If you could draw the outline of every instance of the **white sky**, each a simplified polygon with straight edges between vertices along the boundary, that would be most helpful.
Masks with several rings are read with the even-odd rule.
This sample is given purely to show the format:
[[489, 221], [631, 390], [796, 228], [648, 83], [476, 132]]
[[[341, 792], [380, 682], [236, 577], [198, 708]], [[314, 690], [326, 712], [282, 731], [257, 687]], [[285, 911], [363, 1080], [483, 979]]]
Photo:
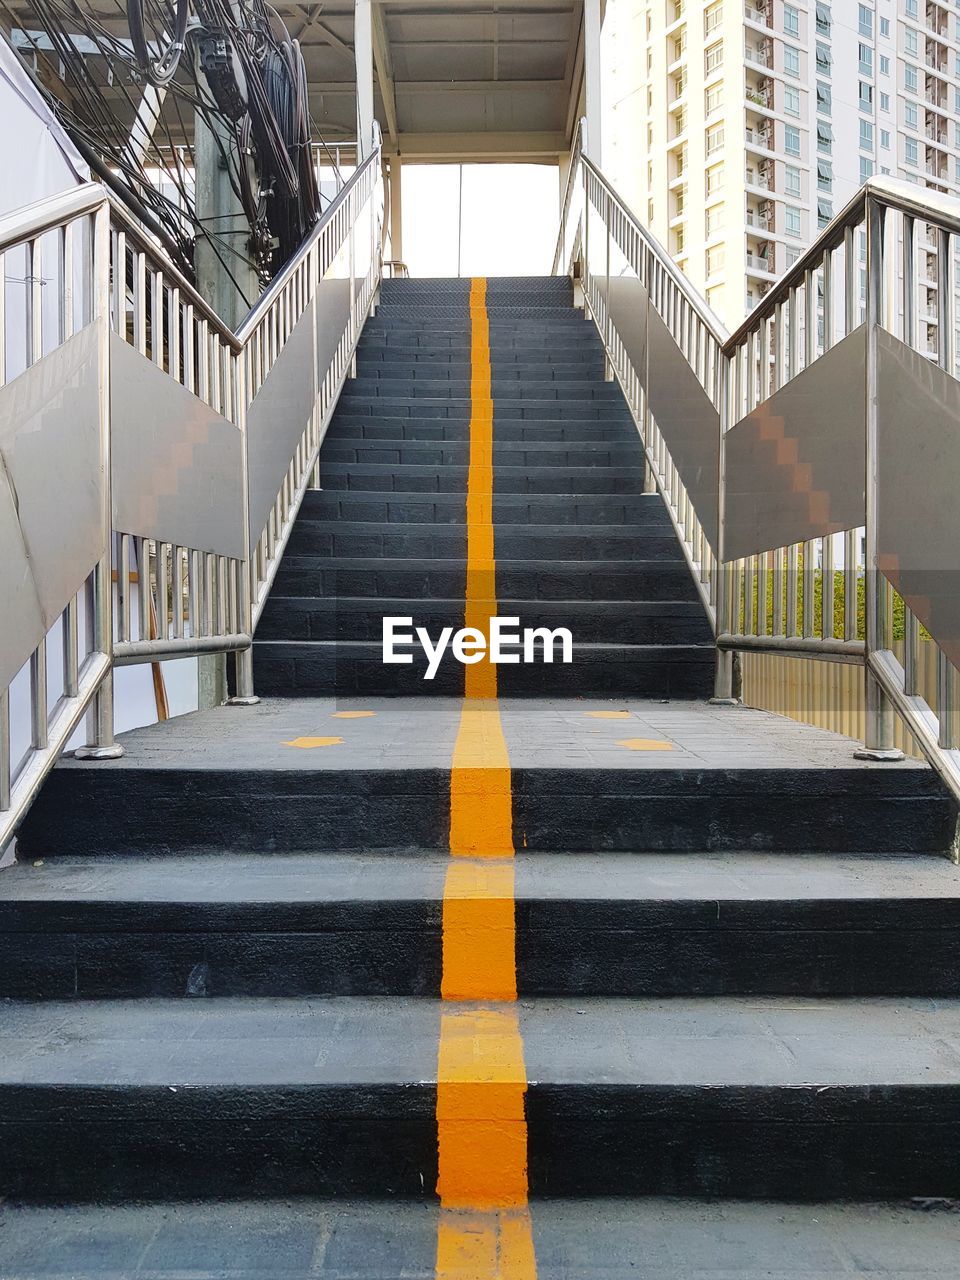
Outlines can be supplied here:
[[[461, 275], [548, 275], [551, 270], [559, 218], [559, 169], [552, 165], [477, 165], [463, 165]], [[458, 275], [458, 220], [460, 165], [404, 165], [402, 172], [403, 196], [403, 257], [414, 277]]]

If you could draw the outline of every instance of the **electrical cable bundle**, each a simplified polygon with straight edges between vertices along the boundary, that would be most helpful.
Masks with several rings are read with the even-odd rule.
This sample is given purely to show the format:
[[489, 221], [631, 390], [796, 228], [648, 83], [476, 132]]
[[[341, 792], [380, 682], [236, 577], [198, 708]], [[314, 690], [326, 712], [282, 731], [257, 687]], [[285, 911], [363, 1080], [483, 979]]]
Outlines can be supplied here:
[[[175, 262], [192, 279], [197, 239], [204, 238], [240, 289], [235, 273], [239, 260], [252, 264], [264, 285], [296, 251], [320, 215], [320, 198], [314, 169], [306, 71], [302, 51], [274, 9], [262, 0], [194, 0], [192, 14], [189, 0], [110, 0], [117, 14], [70, 0], [31, 0], [37, 21], [49, 39], [59, 74], [40, 78], [38, 85], [95, 173], [120, 195]], [[235, 232], [197, 214], [192, 124], [199, 117], [210, 132], [249, 229], [245, 243], [239, 243]], [[53, 60], [25, 31], [38, 64]], [[58, 94], [50, 83], [61, 77], [68, 92]], [[150, 128], [142, 122], [152, 93]]]

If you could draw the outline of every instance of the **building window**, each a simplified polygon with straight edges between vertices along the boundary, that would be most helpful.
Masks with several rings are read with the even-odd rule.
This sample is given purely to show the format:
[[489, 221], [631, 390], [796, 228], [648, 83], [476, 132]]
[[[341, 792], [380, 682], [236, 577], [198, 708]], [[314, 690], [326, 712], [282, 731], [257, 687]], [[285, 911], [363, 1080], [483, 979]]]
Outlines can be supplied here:
[[706, 268], [708, 277], [714, 275], [722, 271], [725, 265], [725, 246], [719, 245], [707, 250], [706, 257]]
[[874, 146], [874, 127], [872, 122], [861, 118], [859, 133], [859, 147], [863, 149], [872, 151]]
[[881, 92], [880, 97], [880, 110], [889, 113], [890, 109], [890, 97], [888, 93]]
[[685, 242], [685, 231], [682, 225], [674, 229], [674, 257], [683, 254]]
[[832, 93], [831, 86], [826, 83], [817, 81], [817, 110], [819, 113], [829, 115], [832, 109]]
[[711, 156], [722, 150], [724, 142], [724, 128], [723, 124], [719, 124], [707, 129], [705, 137], [705, 150], [707, 156]]
[[870, 157], [860, 156], [860, 183], [862, 184], [868, 180], [875, 172], [875, 163]]
[[802, 233], [801, 228], [801, 210], [797, 207], [787, 205], [785, 208], [785, 231], [787, 235], [796, 238], [800, 238]]
[[716, 2], [710, 5], [704, 12], [704, 30], [705, 36], [709, 36], [721, 26], [723, 13], [722, 8], [722, 0], [716, 0]]
[[912, 92], [916, 93], [918, 89], [918, 73], [917, 68], [909, 66], [905, 66], [904, 71], [904, 85], [906, 90]]
[[890, 61], [888, 56], [881, 55], [879, 60], [880, 66], [880, 74], [886, 76], [890, 75]]
[[873, 48], [860, 42], [859, 47], [859, 67], [861, 75], [867, 75], [872, 76], [873, 72]]
[[784, 45], [783, 50], [783, 69], [785, 73], [799, 78], [800, 72], [800, 56], [798, 50], [792, 46]]
[[880, 36], [883, 38], [889, 38], [890, 34], [890, 22], [889, 18], [881, 17], [879, 21], [879, 26]]
[[790, 125], [784, 125], [784, 149], [787, 154], [797, 156], [801, 155], [800, 130], [796, 126]]
[[904, 33], [905, 39], [905, 52], [909, 55], [915, 57], [918, 55], [918, 34], [914, 29], [907, 28]]
[[833, 178], [832, 167], [832, 162], [822, 159], [818, 159], [817, 166], [817, 174], [818, 190], [831, 191]]
[[918, 145], [917, 140], [910, 138], [906, 138], [904, 144], [904, 153], [905, 163], [909, 165], [916, 165], [918, 162]]
[[823, 199], [818, 200], [818, 227], [821, 229], [827, 225], [832, 219], [833, 215], [833, 210], [831, 202]]
[[905, 9], [907, 16], [916, 19], [918, 16], [918, 0], [906, 0]]
[[783, 25], [785, 34], [798, 38], [800, 33], [799, 18], [799, 12], [793, 5], [785, 4], [783, 10]]
[[833, 132], [831, 126], [824, 122], [818, 122], [817, 131], [817, 138], [818, 150], [822, 152], [830, 153], [832, 149]]
[[912, 103], [905, 103], [905, 113], [904, 117], [906, 126], [914, 129], [918, 127], [918, 108], [916, 104]]
[[801, 249], [789, 245], [786, 249], [785, 259], [787, 270], [799, 261], [801, 254]]
[[832, 61], [832, 56], [829, 46], [817, 41], [816, 50], [816, 66], [818, 74], [828, 75], [831, 73]]
[[722, 188], [723, 182], [723, 164], [717, 164], [706, 170], [706, 194], [711, 195], [717, 192]]
[[800, 169], [794, 166], [788, 165], [785, 168], [785, 194], [795, 198], [801, 198], [801, 173]]
[[705, 223], [706, 238], [709, 238], [717, 234], [722, 228], [724, 224], [724, 219], [725, 207], [722, 202], [712, 206], [706, 210]]
[[890, 132], [887, 130], [880, 130], [880, 145], [882, 149], [890, 150]]
[[706, 49], [705, 54], [705, 72], [708, 76], [723, 66], [723, 47], [722, 40]]
[[868, 110], [872, 109], [873, 101], [873, 86], [867, 82], [859, 81], [859, 104], [861, 110]]
[[723, 89], [722, 84], [711, 87], [705, 91], [705, 112], [708, 116], [720, 109], [723, 101]]
[[784, 91], [784, 113], [794, 116], [800, 116], [801, 110], [800, 91], [796, 86], [786, 85]]
[[863, 4], [859, 4], [859, 20], [858, 29], [860, 34], [869, 38], [873, 38], [873, 11]]

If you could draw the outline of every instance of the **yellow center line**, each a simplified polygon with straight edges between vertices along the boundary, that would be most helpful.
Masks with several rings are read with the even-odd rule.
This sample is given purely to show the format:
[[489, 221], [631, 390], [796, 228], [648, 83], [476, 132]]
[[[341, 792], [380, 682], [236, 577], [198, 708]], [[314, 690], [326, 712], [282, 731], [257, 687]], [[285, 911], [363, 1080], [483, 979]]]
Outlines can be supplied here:
[[[442, 1012], [439, 1044], [437, 1103], [440, 1214], [436, 1263], [436, 1280], [535, 1280], [536, 1269], [527, 1181], [526, 1071], [516, 1001], [514, 858], [511, 769], [497, 701], [497, 667], [487, 659], [465, 667], [464, 698], [451, 769], [449, 864], [445, 882], [443, 906]], [[471, 342], [471, 409], [466, 507], [467, 541], [465, 624], [489, 635], [489, 620], [497, 612], [493, 517], [493, 408], [485, 279], [473, 279], [470, 292]]]

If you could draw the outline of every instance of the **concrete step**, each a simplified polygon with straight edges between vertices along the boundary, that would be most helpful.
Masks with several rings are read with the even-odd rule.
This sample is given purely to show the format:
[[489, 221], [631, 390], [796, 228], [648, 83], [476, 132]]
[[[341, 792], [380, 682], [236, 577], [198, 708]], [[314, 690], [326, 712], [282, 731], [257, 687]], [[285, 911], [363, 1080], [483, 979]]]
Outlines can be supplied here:
[[[45, 1001], [20, 1003], [4, 1014], [8, 1049], [0, 1061], [0, 1175], [9, 1195], [21, 1198], [94, 1200], [360, 1194], [422, 1199], [437, 1176], [436, 1081], [440, 1002], [424, 998], [303, 997], [286, 999]], [[525, 1114], [530, 1196], [689, 1195], [776, 1198], [958, 1196], [956, 1148], [960, 1119], [960, 1000], [730, 998], [523, 1000], [517, 1010], [526, 1066]]]
[[[616, 1280], [640, 1274], [646, 1280], [850, 1280], [953, 1280], [960, 1241], [960, 1219], [949, 1202], [750, 1202], [648, 1197], [642, 1198], [538, 1199], [530, 1212], [538, 1280]], [[77, 1259], [83, 1259], [83, 1280], [117, 1280], [118, 1274], [160, 1280], [200, 1280], [212, 1273], [224, 1280], [435, 1280], [439, 1209], [435, 1204], [379, 1200], [303, 1198], [65, 1206], [5, 1204], [0, 1266], [8, 1280], [47, 1280], [52, 1276], [76, 1276]]]
[[[355, 414], [344, 407], [335, 412], [325, 439], [330, 442], [360, 437], [367, 439], [403, 439], [413, 441], [446, 440], [465, 443], [469, 442], [469, 422], [465, 420], [408, 417], [404, 415]], [[495, 448], [502, 448], [518, 441], [528, 441], [532, 443], [579, 442], [593, 443], [608, 442], [627, 443], [638, 450], [639, 442], [637, 430], [632, 420], [604, 421], [592, 419], [559, 421], [540, 420], [498, 423], [495, 434]]]
[[[664, 514], [663, 502], [657, 494], [593, 494], [580, 491], [571, 494], [557, 495], [494, 494], [494, 519], [516, 524], [545, 525], [630, 525], [636, 527], [649, 522], [660, 522]], [[465, 493], [406, 494], [353, 488], [346, 489], [307, 490], [300, 513], [311, 517], [369, 522], [461, 524], [465, 522]]]
[[[535, 852], [621, 852], [946, 853], [957, 824], [954, 810], [933, 771], [917, 763], [873, 764], [856, 760], [849, 740], [750, 709], [619, 697], [614, 699], [500, 697], [500, 713], [511, 764], [515, 848]], [[18, 855], [27, 860], [69, 852], [73, 855], [294, 851], [447, 853], [449, 846], [450, 769], [463, 706], [461, 697], [376, 698], [266, 699], [253, 709], [221, 708], [124, 735], [125, 757], [113, 762], [62, 761], [49, 776], [19, 835]], [[339, 719], [340, 710], [368, 712], [360, 719]]]
[[[581, 468], [621, 468], [636, 467], [642, 459], [642, 449], [639, 438], [619, 444], [601, 441], [560, 444], [549, 442], [500, 442], [494, 444], [494, 464], [525, 468], [532, 472], [544, 467]], [[376, 464], [394, 467], [448, 465], [466, 467], [470, 460], [470, 442], [402, 441], [398, 442], [326, 440], [321, 457], [321, 466], [332, 463], [338, 465]]]
[[[450, 379], [421, 377], [395, 371], [386, 376], [366, 376], [362, 371], [345, 385], [342, 401], [371, 396], [392, 399], [430, 399], [445, 398], [469, 400], [472, 389], [469, 378]], [[491, 383], [491, 392], [497, 405], [503, 399], [510, 401], [590, 400], [623, 402], [620, 386], [598, 379], [539, 379], [512, 377], [501, 379], [494, 373]]]
[[[501, 524], [494, 526], [496, 556], [507, 560], [570, 561], [601, 561], [609, 558], [680, 561], [683, 553], [665, 513], [662, 523], [635, 528], [603, 526], [537, 526]], [[466, 528], [441, 524], [397, 525], [302, 518], [294, 525], [286, 554], [304, 556], [380, 556], [389, 558], [466, 559]]]
[[[497, 685], [502, 695], [520, 697], [564, 696], [577, 697], [617, 693], [637, 697], [661, 697], [679, 700], [708, 698], [713, 691], [716, 655], [713, 645], [589, 644], [573, 640], [571, 663], [561, 662], [559, 643], [554, 661], [500, 666]], [[410, 665], [384, 664], [382, 642], [349, 641], [256, 640], [253, 648], [254, 684], [262, 694], [273, 697], [360, 696], [413, 697], [463, 695], [465, 669], [454, 657], [445, 655], [433, 679], [425, 680], [428, 663], [422, 648], [414, 647]], [[500, 610], [508, 615], [512, 606], [503, 605]]]
[[[269, 599], [258, 623], [256, 640], [382, 640], [384, 616], [409, 617], [435, 637], [446, 625], [456, 630], [464, 625], [464, 602], [463, 598], [439, 599], [408, 598], [287, 597], [274, 593]], [[639, 644], [705, 644], [713, 637], [700, 601], [609, 602], [603, 601], [512, 601], [509, 606], [523, 627], [569, 627], [578, 643]]]
[[[607, 494], [642, 493], [644, 481], [643, 466], [590, 467], [576, 466], [539, 466], [535, 468], [499, 463], [495, 469], [494, 485], [497, 494]], [[466, 496], [467, 465], [416, 465], [396, 466], [388, 464], [327, 462], [320, 454], [320, 487], [329, 490], [341, 489], [405, 493], [458, 493]]]
[[[402, 377], [417, 380], [469, 380], [471, 371], [469, 351], [458, 357], [448, 352], [429, 356], [425, 354], [407, 355], [381, 350], [376, 353], [362, 352], [357, 363], [360, 379]], [[604, 380], [604, 362], [600, 352], [580, 358], [551, 359], [548, 353], [542, 353], [539, 360], [524, 362], [514, 357], [498, 361], [493, 371], [494, 380], [506, 384], [519, 380], [570, 382]]]
[[[622, 400], [576, 400], [507, 398], [502, 396], [497, 399], [495, 415], [497, 422], [522, 420], [583, 421], [609, 420], [631, 422], [629, 410]], [[339, 406], [348, 412], [374, 417], [384, 414], [390, 417], [446, 418], [462, 421], [470, 421], [472, 407], [469, 398], [458, 399], [447, 396], [383, 396], [355, 393], [346, 388], [340, 399]]]
[[[3, 877], [0, 919], [0, 999], [58, 1000], [107, 998], [344, 995], [440, 996], [443, 897], [449, 859], [396, 855], [242, 855], [224, 849], [215, 857], [48, 858], [40, 868], [21, 862]], [[705, 995], [954, 996], [960, 950], [960, 882], [945, 858], [852, 858], [739, 854], [681, 859], [661, 855], [523, 854], [517, 858], [515, 879], [517, 983], [520, 996], [680, 996]]]
[[[609, 601], [697, 600], [694, 582], [684, 561], [607, 560], [603, 562], [555, 561], [548, 564], [498, 558], [496, 569], [497, 596], [502, 614], [512, 600]], [[438, 598], [465, 598], [467, 563], [449, 559], [429, 560], [421, 558], [345, 557], [334, 561], [325, 556], [288, 554], [279, 567], [274, 588], [280, 594], [325, 597], [344, 596]]]

